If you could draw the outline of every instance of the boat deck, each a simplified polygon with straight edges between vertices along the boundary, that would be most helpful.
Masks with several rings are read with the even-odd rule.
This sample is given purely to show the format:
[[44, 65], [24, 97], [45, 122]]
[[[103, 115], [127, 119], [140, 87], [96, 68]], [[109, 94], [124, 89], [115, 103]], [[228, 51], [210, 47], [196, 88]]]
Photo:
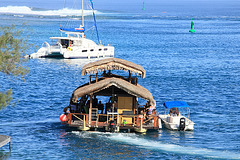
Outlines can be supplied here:
[[[104, 128], [108, 126], [107, 122], [98, 122], [94, 121], [89, 125], [87, 124], [86, 126], [91, 128], [94, 129], [92, 128], [97, 129], [106, 129]], [[132, 124], [124, 125], [121, 124], [119, 127], [120, 130], [134, 130], [135, 127], [136, 129], [136, 125]], [[79, 127], [83, 126], [83, 121], [77, 120], [72, 120], [71, 123], [71, 125], [69, 126], [74, 127]], [[153, 125], [155, 124], [151, 123], [145, 123], [147, 124], [143, 124], [142, 127], [146, 129], [157, 129], [159, 128]]]

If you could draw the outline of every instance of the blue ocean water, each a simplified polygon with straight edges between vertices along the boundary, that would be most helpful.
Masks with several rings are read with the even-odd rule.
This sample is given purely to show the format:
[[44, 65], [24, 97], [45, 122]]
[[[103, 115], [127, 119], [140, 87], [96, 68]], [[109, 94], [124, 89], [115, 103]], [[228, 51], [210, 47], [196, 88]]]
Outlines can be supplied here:
[[[191, 117], [195, 124], [195, 130], [191, 132], [176, 132], [163, 129], [158, 132], [152, 132], [144, 135], [132, 133], [117, 133], [81, 132], [63, 127], [59, 120], [59, 116], [68, 104], [73, 90], [87, 81], [88, 76], [81, 76], [81, 67], [90, 61], [82, 60], [44, 59], [31, 59], [27, 64], [30, 70], [25, 82], [19, 81], [17, 83], [0, 74], [1, 89], [13, 88], [14, 102], [18, 101], [17, 107], [9, 107], [0, 111], [0, 134], [5, 134], [11, 136], [12, 140], [10, 153], [7, 145], [0, 149], [0, 159], [109, 159], [236, 159], [240, 159], [240, 107], [240, 54], [240, 30], [239, 1], [165, 1], [160, 2], [151, 0], [145, 2], [146, 11], [142, 11], [142, 1], [122, 1], [112, 2], [105, 0], [100, 2], [95, 2], [95, 8], [97, 12], [97, 23], [101, 41], [105, 44], [112, 44], [115, 48], [115, 57], [125, 59], [143, 66], [147, 73], [145, 79], [140, 79], [139, 83], [152, 93], [157, 103], [158, 112], [163, 113], [162, 105], [165, 101], [178, 100], [185, 100], [191, 107]], [[29, 36], [28, 40], [40, 47], [43, 41], [49, 41], [50, 36], [60, 36], [58, 27], [70, 20], [78, 23], [78, 18], [65, 15], [63, 10], [64, 2], [43, 0], [38, 2], [24, 0], [20, 2], [15, 0], [1, 0], [0, 13], [0, 26], [7, 26], [13, 23], [20, 27], [24, 21], [31, 27], [31, 32], [25, 32]], [[194, 19], [196, 33], [192, 34], [188, 32], [192, 18]], [[90, 28], [93, 24], [92, 16], [86, 16], [86, 26]], [[87, 37], [97, 41], [94, 30], [87, 31]], [[34, 52], [36, 48], [31, 48], [30, 53]], [[69, 11], [75, 13], [74, 9]]]

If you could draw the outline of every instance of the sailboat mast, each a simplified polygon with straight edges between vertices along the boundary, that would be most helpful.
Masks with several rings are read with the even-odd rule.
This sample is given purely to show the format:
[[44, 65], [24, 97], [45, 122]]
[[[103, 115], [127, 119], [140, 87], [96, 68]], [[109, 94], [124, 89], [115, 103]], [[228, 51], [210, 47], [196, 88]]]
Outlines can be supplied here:
[[94, 20], [94, 23], [96, 30], [98, 41], [99, 44], [101, 44], [100, 40], [99, 39], [98, 31], [96, 23], [96, 19], [94, 11], [94, 8], [92, 0], [90, 0], [92, 7]]
[[83, 0], [82, 1], [82, 27], [84, 27], [84, 21], [83, 8]]

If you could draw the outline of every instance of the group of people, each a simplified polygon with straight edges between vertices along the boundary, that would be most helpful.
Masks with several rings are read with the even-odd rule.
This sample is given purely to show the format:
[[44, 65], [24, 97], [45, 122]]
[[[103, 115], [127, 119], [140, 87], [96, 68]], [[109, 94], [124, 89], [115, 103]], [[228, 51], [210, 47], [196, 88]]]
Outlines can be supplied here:
[[103, 114], [104, 108], [104, 103], [103, 105], [101, 101], [97, 101], [99, 100], [95, 97], [97, 96], [94, 96], [93, 101], [93, 106], [91, 107], [95, 108], [98, 108], [98, 111], [100, 111], [100, 114]]
[[[94, 96], [92, 102], [92, 108], [98, 108], [99, 112], [100, 110], [102, 115], [103, 114], [104, 106], [101, 101], [97, 101], [99, 100], [95, 97], [97, 96]], [[80, 111], [83, 113], [87, 113], [88, 115], [90, 106], [90, 100], [88, 100], [86, 104], [87, 105], [82, 105], [82, 108], [84, 108]]]
[[150, 105], [149, 100], [144, 107], [140, 109], [138, 114], [140, 114], [140, 118], [144, 118], [142, 119], [147, 120], [151, 119], [151, 117], [157, 115], [157, 112], [154, 106]]
[[179, 116], [180, 114], [180, 112], [178, 108], [176, 107], [172, 108], [171, 108], [169, 112], [170, 115], [173, 116]]
[[[104, 104], [100, 101], [99, 102], [96, 96], [94, 96], [92, 102], [92, 108], [98, 108], [99, 113], [102, 114], [104, 113], [104, 109], [105, 110], [105, 114], [110, 111], [111, 112], [116, 112], [117, 110], [117, 104], [118, 98], [115, 96], [110, 97], [108, 103], [107, 102], [104, 108]], [[89, 98], [87, 97], [82, 97], [82, 99], [78, 102], [80, 103], [75, 103], [71, 102], [69, 106], [64, 108], [64, 110], [65, 114], [70, 113], [89, 113], [90, 104], [90, 100], [87, 100]], [[145, 120], [148, 120], [152, 118], [150, 117], [157, 115], [157, 112], [154, 106], [150, 105], [150, 104], [148, 101], [145, 106], [141, 108], [138, 108], [138, 113], [136, 113], [141, 115], [139, 116]], [[170, 114], [179, 114], [179, 111], [174, 108], [170, 110]], [[86, 104], [86, 100], [87, 102]]]
[[117, 110], [117, 98], [118, 100], [117, 96], [112, 96], [110, 97], [108, 102], [106, 103], [105, 108], [101, 101], [97, 101], [99, 100], [95, 97], [97, 96], [94, 96], [93, 101], [93, 108], [98, 108], [98, 110], [102, 112], [100, 112], [102, 115], [105, 109], [105, 114], [107, 114], [107, 112], [112, 111], [114, 107], [114, 112], [118, 111]]
[[[90, 100], [86, 100], [88, 99], [88, 96], [85, 96], [81, 98], [78, 103], [75, 103], [71, 101], [69, 106], [68, 106], [64, 108], [64, 112], [65, 114], [70, 113], [89, 113], [90, 104]], [[112, 111], [113, 105], [114, 107], [113, 103], [115, 104], [114, 111], [116, 110], [117, 105], [117, 97], [115, 96], [110, 97], [108, 103], [107, 102], [104, 108], [104, 104], [100, 101], [99, 102], [96, 96], [94, 96], [92, 100], [92, 108], [97, 108], [101, 115], [102, 113], [103, 115], [105, 109], [105, 115], [108, 111]]]

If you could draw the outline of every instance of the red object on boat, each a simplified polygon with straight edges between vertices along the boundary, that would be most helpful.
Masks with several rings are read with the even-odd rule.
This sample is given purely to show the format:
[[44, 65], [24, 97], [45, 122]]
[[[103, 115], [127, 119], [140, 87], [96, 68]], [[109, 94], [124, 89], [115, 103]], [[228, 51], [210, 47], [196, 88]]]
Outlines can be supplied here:
[[67, 116], [65, 114], [61, 114], [59, 118], [62, 122], [68, 121], [67, 120]]

